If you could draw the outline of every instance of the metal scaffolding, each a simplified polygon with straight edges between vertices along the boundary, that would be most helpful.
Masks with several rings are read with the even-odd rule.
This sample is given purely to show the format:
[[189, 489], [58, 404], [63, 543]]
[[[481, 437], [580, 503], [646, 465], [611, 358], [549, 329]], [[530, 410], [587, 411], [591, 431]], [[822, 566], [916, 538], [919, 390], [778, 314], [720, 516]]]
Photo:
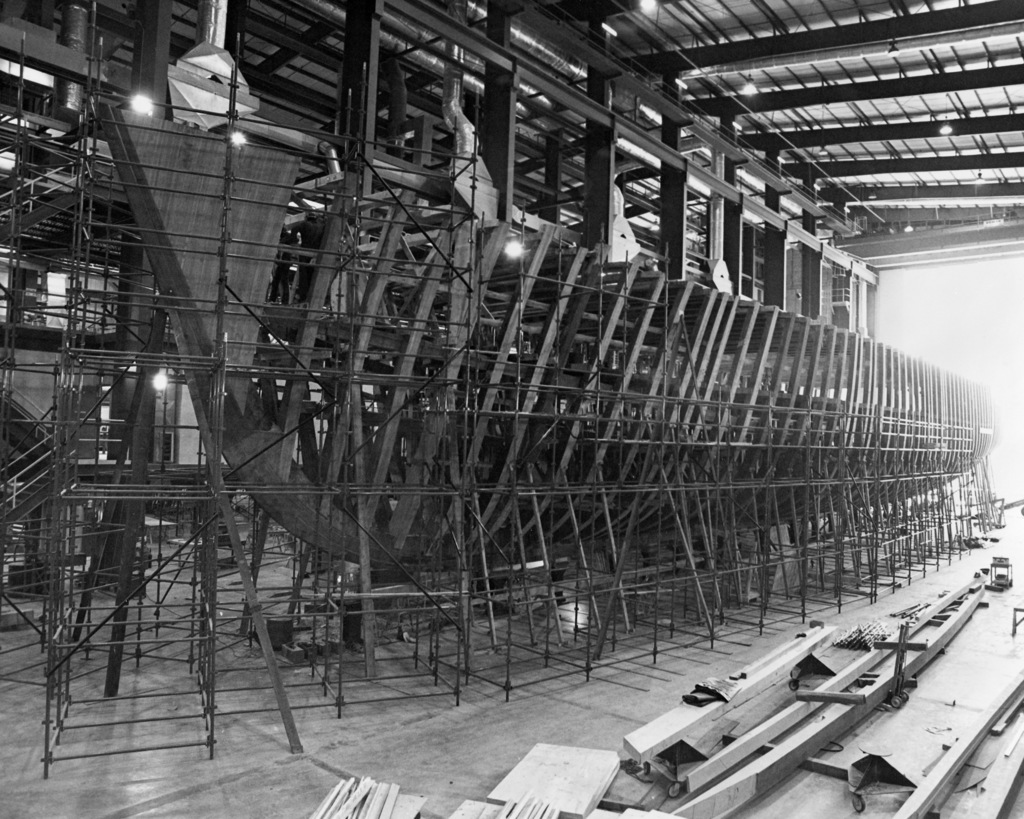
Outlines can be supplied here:
[[[485, 206], [492, 191], [475, 156], [438, 152], [430, 139], [401, 144], [297, 132], [292, 149], [232, 142], [235, 109], [211, 132], [127, 111], [122, 101], [87, 91], [89, 127], [57, 177], [28, 158], [38, 138], [22, 131], [17, 141], [22, 179], [7, 202], [10, 287], [5, 288], [3, 422], [14, 430], [19, 380], [38, 370], [17, 357], [32, 311], [46, 317], [54, 405], [27, 425], [40, 438], [26, 449], [4, 447], [4, 606], [43, 600], [46, 695], [44, 772], [61, 759], [150, 749], [134, 729], [151, 718], [192, 721], [180, 745], [215, 750], [217, 717], [266, 709], [280, 712], [293, 752], [302, 748], [294, 711], [416, 696], [460, 697], [466, 686], [490, 684], [506, 692], [557, 676], [644, 666], [666, 653], [723, 645], [893, 589], [957, 558], [977, 526], [992, 526], [984, 461], [991, 441], [992, 409], [984, 388], [856, 333], [723, 292], [692, 276], [706, 236], [697, 236], [691, 275], [672, 278], [658, 255], [642, 250], [620, 259], [613, 246], [586, 247], [572, 229], [540, 218], [500, 221]], [[47, 263], [67, 282], [62, 304], [29, 310], [21, 271], [54, 223], [73, 239]], [[170, 718], [155, 703], [170, 697], [184, 704]], [[519, 239], [522, 255], [506, 254], [510, 238]], [[29, 181], [52, 183], [34, 194]]]

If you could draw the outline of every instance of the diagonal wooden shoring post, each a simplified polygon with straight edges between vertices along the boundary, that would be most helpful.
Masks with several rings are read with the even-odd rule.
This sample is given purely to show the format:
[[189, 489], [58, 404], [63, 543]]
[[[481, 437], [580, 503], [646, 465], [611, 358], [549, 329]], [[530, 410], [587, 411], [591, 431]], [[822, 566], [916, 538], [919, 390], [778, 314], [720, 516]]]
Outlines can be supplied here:
[[[557, 604], [555, 600], [552, 573], [554, 567], [550, 559], [549, 552], [543, 530], [543, 522], [537, 497], [537, 491], [533, 464], [528, 464], [527, 469], [527, 476], [530, 487], [530, 499], [539, 543], [547, 577], [547, 607], [555, 622], [555, 631], [559, 647], [564, 645], [560, 618]], [[545, 654], [545, 662], [547, 662], [547, 648]]]
[[724, 601], [721, 589], [721, 581], [717, 556], [717, 541], [713, 527], [711, 495], [712, 489], [706, 489], [705, 502], [701, 503], [701, 490], [696, 488], [695, 493], [697, 497], [697, 518], [701, 526], [701, 533], [704, 540], [712, 584], [714, 613], [719, 617], [720, 622], [724, 622]]
[[[667, 496], [677, 533], [684, 547], [700, 610], [708, 626], [709, 633], [713, 632], [714, 627], [712, 614], [709, 610], [703, 592], [688, 530], [684, 523], [678, 507], [672, 495], [672, 486], [663, 465], [660, 470], [664, 484], [667, 488]], [[680, 492], [685, 491], [683, 487], [679, 487]]]
[[[610, 553], [615, 565], [615, 576], [621, 575], [620, 569], [624, 564], [625, 556], [628, 551], [628, 530], [620, 549], [617, 544], [614, 532], [614, 526], [611, 516], [608, 496], [603, 479], [600, 485], [601, 505], [603, 513], [605, 526], [607, 531]], [[621, 604], [626, 631], [630, 629], [628, 613], [625, 598], [620, 584], [617, 580], [612, 586], [613, 596], [618, 598]], [[606, 608], [605, 622], [609, 619], [614, 608], [610, 603]], [[602, 475], [600, 469], [598, 475]]]
[[806, 621], [806, 563], [808, 532], [808, 524], [807, 509], [805, 505], [802, 513], [797, 510], [796, 499], [797, 488], [793, 486], [788, 493], [795, 537], [795, 545], [797, 550], [796, 561], [798, 572], [797, 582], [801, 605], [801, 623]]
[[[613, 581], [613, 596], [606, 602], [604, 619], [599, 629], [597, 639], [594, 645], [593, 657], [600, 661], [609, 625], [614, 620], [615, 604], [615, 596], [617, 596], [622, 608], [624, 626], [627, 632], [632, 631], [622, 587], [622, 581], [630, 549], [636, 538], [635, 531], [637, 514], [639, 509], [639, 503], [632, 503], [631, 509], [620, 551], [615, 557], [616, 566]], [[609, 536], [614, 551], [614, 542], [610, 518], [607, 522]], [[601, 493], [607, 515], [607, 497], [603, 484]]]
[[[512, 533], [519, 555], [521, 576], [520, 581], [524, 598], [524, 604], [531, 647], [537, 645], [530, 596], [530, 589], [527, 566], [527, 559], [521, 517], [519, 488], [517, 479], [514, 475], [510, 489], [510, 501], [512, 512]], [[515, 578], [514, 566], [509, 565], [508, 585], [513, 586]]]
[[[471, 500], [474, 516], [477, 526], [477, 536], [481, 565], [481, 571], [484, 584], [484, 595], [489, 627], [489, 634], [492, 648], [498, 649], [491, 582], [487, 554], [487, 543], [480, 513], [478, 490], [475, 485], [471, 494]], [[467, 644], [470, 636], [467, 634]]]
[[[560, 471], [558, 475], [564, 483], [565, 488], [564, 495], [566, 502], [567, 513], [570, 520], [577, 549], [577, 558], [580, 566], [583, 570], [586, 583], [589, 605], [587, 621], [588, 632], [592, 621], [599, 626], [601, 621], [594, 586], [593, 575], [588, 562], [579, 525], [578, 517], [575, 511], [574, 499], [570, 483], [564, 473]], [[578, 622], [574, 625], [578, 629]]]
[[[199, 379], [193, 370], [189, 369], [185, 372], [190, 394], [196, 397], [194, 407], [198, 428], [208, 455], [207, 462], [208, 476], [230, 539], [233, 554], [254, 628], [256, 632], [275, 694], [292, 753], [302, 753], [302, 746], [276, 661], [262, 608], [237, 527], [229, 495], [223, 482], [220, 453], [214, 430], [211, 426], [201, 396], [205, 394]], [[218, 376], [213, 383], [223, 389], [225, 359], [222, 354]], [[219, 391], [214, 387], [214, 396]]]
[[[270, 519], [267, 510], [260, 509], [256, 517], [252, 549], [252, 571], [254, 584], [258, 584], [258, 577], [266, 542]], [[238, 634], [243, 635], [248, 634], [250, 620], [248, 603], [243, 604], [243, 610], [239, 625]], [[290, 608], [294, 603], [295, 593], [290, 602]]]

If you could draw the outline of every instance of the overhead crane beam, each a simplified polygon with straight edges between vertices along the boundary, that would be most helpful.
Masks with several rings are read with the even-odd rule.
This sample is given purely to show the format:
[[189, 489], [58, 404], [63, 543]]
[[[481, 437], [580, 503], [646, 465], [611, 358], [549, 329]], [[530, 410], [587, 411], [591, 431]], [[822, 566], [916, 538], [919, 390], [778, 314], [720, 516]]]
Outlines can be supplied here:
[[867, 186], [827, 187], [820, 191], [821, 196], [839, 206], [846, 204], [872, 205], [876, 202], [888, 205], [903, 204], [918, 206], [940, 202], [954, 202], [962, 206], [966, 201], [989, 204], [1001, 204], [1024, 203], [1024, 183], [1018, 182], [980, 184]]
[[981, 88], [1000, 88], [1024, 84], [1024, 66], [1013, 65], [999, 67], [916, 76], [866, 82], [851, 82], [842, 84], [824, 85], [744, 96], [741, 100], [731, 97], [719, 97], [693, 100], [690, 104], [696, 110], [708, 116], [730, 116], [853, 102], [862, 102], [875, 99], [906, 97], [969, 91]]
[[809, 53], [821, 54], [827, 50], [874, 43], [888, 43], [902, 39], [962, 31], [965, 38], [971, 37], [971, 31], [988, 26], [1018, 22], [1024, 19], [1024, 11], [1016, 0], [997, 0], [983, 4], [910, 15], [755, 39], [747, 39], [716, 45], [654, 53], [637, 59], [649, 70], [660, 72], [718, 68], [724, 64], [778, 57], [782, 55]]
[[[742, 136], [741, 144], [758, 151], [783, 151], [789, 149], [802, 149], [856, 143], [939, 138], [939, 123], [932, 120], [923, 121], [882, 125], [850, 126], [810, 129], [772, 133], [759, 133]], [[1007, 115], [949, 119], [942, 122], [952, 128], [952, 135], [960, 136], [1024, 131], [1024, 115]]]
[[802, 174], [806, 168], [812, 167], [816, 176], [835, 178], [868, 176], [884, 174], [914, 174], [959, 171], [973, 171], [989, 169], [1019, 169], [1024, 162], [1024, 151], [1015, 153], [985, 154], [931, 157], [917, 157], [832, 161], [817, 162], [811, 166], [807, 163], [789, 163], [783, 166], [790, 174]]

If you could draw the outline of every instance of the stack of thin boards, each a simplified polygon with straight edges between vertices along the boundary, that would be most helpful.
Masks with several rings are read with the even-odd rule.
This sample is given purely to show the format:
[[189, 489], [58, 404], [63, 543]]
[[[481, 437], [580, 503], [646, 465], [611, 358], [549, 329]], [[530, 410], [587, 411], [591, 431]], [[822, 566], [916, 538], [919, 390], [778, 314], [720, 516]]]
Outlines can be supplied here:
[[399, 785], [379, 783], [368, 777], [363, 777], [358, 779], [353, 778], [341, 780], [321, 803], [309, 819], [391, 819], [399, 796]]
[[495, 819], [557, 819], [559, 812], [558, 808], [528, 792], [517, 800], [506, 802], [497, 815]]

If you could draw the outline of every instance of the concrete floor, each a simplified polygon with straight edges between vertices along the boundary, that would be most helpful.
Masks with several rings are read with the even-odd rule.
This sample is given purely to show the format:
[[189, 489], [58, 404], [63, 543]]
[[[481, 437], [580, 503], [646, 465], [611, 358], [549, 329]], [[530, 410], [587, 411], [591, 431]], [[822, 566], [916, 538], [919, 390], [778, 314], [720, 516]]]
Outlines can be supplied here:
[[[652, 665], [649, 654], [635, 656], [627, 642], [616, 648], [622, 664], [597, 671], [588, 683], [579, 672], [513, 689], [509, 703], [500, 687], [474, 680], [464, 689], [457, 708], [451, 695], [399, 699], [386, 703], [363, 701], [401, 689], [426, 694], [442, 690], [400, 681], [373, 688], [355, 686], [339, 720], [328, 706], [295, 711], [305, 753], [292, 755], [276, 711], [230, 716], [232, 694], [218, 698], [217, 753], [212, 761], [203, 747], [59, 761], [46, 781], [41, 766], [43, 697], [41, 686], [0, 681], [0, 819], [40, 816], [109, 819], [137, 817], [307, 817], [341, 775], [365, 775], [400, 784], [404, 793], [427, 796], [423, 817], [448, 817], [464, 799], [482, 799], [537, 741], [620, 751], [622, 736], [669, 709], [702, 678], [730, 673], [794, 636], [801, 628], [799, 615], [778, 613], [766, 636], [756, 636], [756, 609], [737, 611], [712, 652], [706, 644], [670, 649]], [[902, 712], [877, 716], [863, 732], [872, 743], [892, 745], [905, 772], [914, 776], [1024, 665], [1024, 631], [1010, 637], [1011, 611], [1024, 584], [1024, 575], [1013, 591], [988, 594], [989, 607], [979, 610], [945, 656], [923, 676], [922, 687]], [[874, 608], [859, 600], [813, 615], [841, 628], [875, 619], [963, 584], [996, 555], [1008, 556], [1024, 572], [1024, 519], [1012, 512], [1006, 529], [992, 533], [1000, 542], [972, 552], [892, 593], [884, 591]], [[853, 816], [845, 783], [801, 772], [741, 814], [745, 817]], [[135, 741], [149, 745], [202, 740], [196, 720], [162, 720], [126, 726]], [[146, 701], [120, 716], [174, 717], [196, 708], [195, 695]], [[140, 670], [126, 670], [125, 686], [140, 692], [158, 690], [164, 679], [159, 663], [144, 664]], [[104, 728], [70, 732], [64, 746], [79, 752], [104, 748]], [[621, 772], [611, 790], [622, 801], [639, 800], [651, 787]], [[904, 796], [872, 799], [864, 816], [892, 814]], [[309, 679], [305, 668], [285, 669], [287, 683]], [[864, 736], [846, 741], [843, 752], [851, 755]], [[520, 671], [517, 683], [538, 678], [529, 671]]]

